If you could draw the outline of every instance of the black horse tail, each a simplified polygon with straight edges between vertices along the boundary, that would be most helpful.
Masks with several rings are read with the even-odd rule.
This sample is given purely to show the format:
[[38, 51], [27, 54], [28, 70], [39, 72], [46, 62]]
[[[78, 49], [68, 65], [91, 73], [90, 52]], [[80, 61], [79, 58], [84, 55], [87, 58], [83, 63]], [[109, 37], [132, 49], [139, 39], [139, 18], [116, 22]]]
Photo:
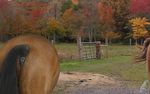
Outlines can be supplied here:
[[17, 68], [18, 65], [23, 63], [24, 61], [23, 62], [22, 57], [26, 57], [28, 55], [29, 51], [29, 46], [27, 45], [18, 45], [16, 46], [10, 50], [2, 63], [3, 63], [0, 70], [0, 94], [19, 94], [19, 81], [18, 83], [19, 78], [17, 72], [18, 69]]

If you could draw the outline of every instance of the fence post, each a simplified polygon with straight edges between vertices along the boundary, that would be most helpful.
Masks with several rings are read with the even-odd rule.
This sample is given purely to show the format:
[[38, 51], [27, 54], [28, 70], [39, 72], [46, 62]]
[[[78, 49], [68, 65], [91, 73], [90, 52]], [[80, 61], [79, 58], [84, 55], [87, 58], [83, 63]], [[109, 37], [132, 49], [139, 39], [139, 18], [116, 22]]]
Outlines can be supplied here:
[[98, 41], [96, 43], [96, 57], [97, 59], [101, 59], [101, 43], [102, 42]]
[[81, 60], [82, 58], [82, 46], [81, 37], [79, 36], [78, 35], [77, 40], [78, 52], [79, 59]]

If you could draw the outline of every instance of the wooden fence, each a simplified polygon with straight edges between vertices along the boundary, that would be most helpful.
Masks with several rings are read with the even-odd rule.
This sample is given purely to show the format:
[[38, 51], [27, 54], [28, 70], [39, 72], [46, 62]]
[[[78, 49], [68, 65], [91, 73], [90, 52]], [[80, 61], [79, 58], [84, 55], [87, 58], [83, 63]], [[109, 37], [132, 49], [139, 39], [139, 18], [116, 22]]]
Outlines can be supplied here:
[[[79, 58], [84, 59], [101, 59], [102, 57], [107, 57], [107, 45], [102, 45], [100, 41], [96, 41], [98, 42], [81, 42], [81, 47], [82, 45], [80, 53], [81, 51], [80, 55], [81, 53], [81, 57]], [[103, 48], [105, 47], [105, 52]], [[105, 53], [105, 56], [104, 55]]]

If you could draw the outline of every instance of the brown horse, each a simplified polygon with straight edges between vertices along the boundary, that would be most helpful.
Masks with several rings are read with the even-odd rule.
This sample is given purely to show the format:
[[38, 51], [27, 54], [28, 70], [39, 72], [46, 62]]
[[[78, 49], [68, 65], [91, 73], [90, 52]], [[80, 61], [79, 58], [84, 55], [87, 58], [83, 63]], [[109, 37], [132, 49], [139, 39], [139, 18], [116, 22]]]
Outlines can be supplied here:
[[143, 47], [139, 56], [137, 56], [136, 60], [137, 58], [137, 62], [144, 61], [146, 61], [147, 65], [147, 69], [149, 77], [150, 79], [150, 38], [147, 38], [144, 42], [144, 43]]
[[137, 55], [136, 62], [146, 61], [146, 65], [147, 69], [148, 77], [149, 80], [145, 80], [141, 86], [140, 89], [140, 94], [149, 94], [147, 92], [147, 88], [149, 83], [150, 77], [150, 38], [147, 38], [144, 42], [144, 44], [140, 54], [139, 55], [138, 57]]
[[57, 82], [59, 75], [59, 69], [58, 58], [57, 53], [55, 49], [50, 42], [46, 39], [40, 36], [32, 35], [27, 35], [25, 36], [20, 36], [12, 39], [7, 42], [3, 47], [0, 52], [0, 94], [50, 94], [55, 86]]

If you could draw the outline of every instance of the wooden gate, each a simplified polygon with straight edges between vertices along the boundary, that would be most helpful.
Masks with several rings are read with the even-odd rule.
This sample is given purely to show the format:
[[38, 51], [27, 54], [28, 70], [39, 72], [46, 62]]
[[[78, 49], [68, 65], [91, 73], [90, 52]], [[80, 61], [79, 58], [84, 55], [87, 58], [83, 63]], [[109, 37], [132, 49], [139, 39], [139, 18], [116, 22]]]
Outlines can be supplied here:
[[81, 45], [82, 43], [81, 52], [81, 58], [84, 59], [101, 59], [103, 55], [103, 51], [102, 47], [107, 45], [101, 45], [101, 42], [99, 41], [96, 42], [82, 42]]

